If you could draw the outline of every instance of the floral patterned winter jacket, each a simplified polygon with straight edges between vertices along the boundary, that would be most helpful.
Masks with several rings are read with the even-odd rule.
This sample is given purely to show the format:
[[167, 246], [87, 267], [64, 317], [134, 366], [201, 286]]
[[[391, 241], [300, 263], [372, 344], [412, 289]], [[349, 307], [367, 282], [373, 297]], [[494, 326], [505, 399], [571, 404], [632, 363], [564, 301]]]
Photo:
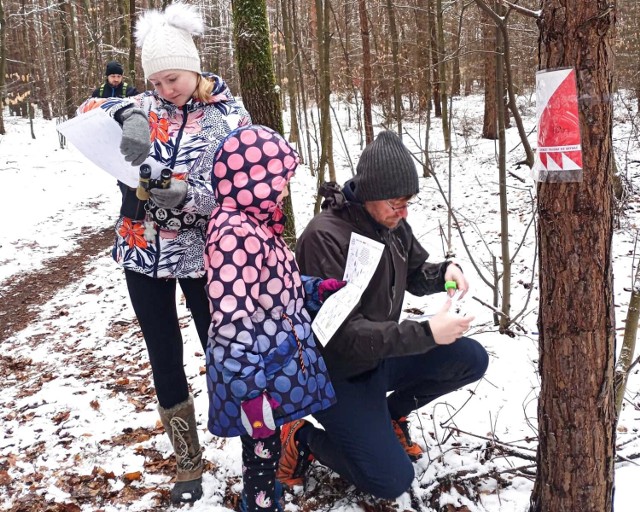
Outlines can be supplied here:
[[241, 423], [240, 404], [265, 392], [280, 405], [273, 410], [277, 426], [329, 407], [336, 401], [334, 391], [312, 333], [309, 314], [304, 307], [305, 294], [300, 274], [293, 255], [283, 240], [285, 217], [276, 201], [298, 164], [298, 156], [280, 135], [266, 127], [254, 125], [238, 129], [229, 135], [216, 156], [213, 169], [214, 191], [219, 205], [213, 212], [208, 227], [205, 261], [207, 269], [207, 291], [212, 313], [207, 352], [207, 380], [210, 402], [208, 427], [213, 434], [230, 437], [247, 433]]
[[[79, 113], [100, 107], [113, 116], [120, 110], [133, 104], [146, 112], [149, 118], [152, 144], [150, 156], [171, 170], [174, 178], [186, 180], [189, 186], [186, 198], [180, 207], [172, 209], [158, 208], [151, 199], [145, 203], [135, 200], [135, 190], [119, 182], [123, 198], [122, 214], [116, 224], [116, 239], [112, 253], [114, 260], [126, 269], [161, 278], [195, 278], [204, 276], [203, 257], [206, 226], [215, 202], [210, 180], [213, 157], [221, 142], [233, 129], [251, 123], [248, 112], [234, 99], [224, 81], [214, 74], [202, 74], [215, 82], [210, 102], [205, 103], [192, 100], [181, 108], [164, 100], [151, 90], [129, 98], [88, 99], [78, 108]], [[153, 223], [153, 230], [148, 230], [145, 237], [145, 214]]]

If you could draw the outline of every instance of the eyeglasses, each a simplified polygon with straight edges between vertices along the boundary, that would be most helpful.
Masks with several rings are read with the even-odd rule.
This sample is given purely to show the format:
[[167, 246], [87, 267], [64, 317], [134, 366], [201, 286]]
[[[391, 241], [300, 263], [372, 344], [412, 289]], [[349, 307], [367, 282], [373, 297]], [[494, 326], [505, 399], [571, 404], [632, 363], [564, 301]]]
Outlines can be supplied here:
[[416, 204], [419, 202], [418, 199], [408, 200], [410, 201], [400, 202], [402, 201], [392, 203], [391, 201], [387, 200], [386, 201], [386, 202], [390, 208], [394, 211], [400, 211], [405, 209], [414, 204]]

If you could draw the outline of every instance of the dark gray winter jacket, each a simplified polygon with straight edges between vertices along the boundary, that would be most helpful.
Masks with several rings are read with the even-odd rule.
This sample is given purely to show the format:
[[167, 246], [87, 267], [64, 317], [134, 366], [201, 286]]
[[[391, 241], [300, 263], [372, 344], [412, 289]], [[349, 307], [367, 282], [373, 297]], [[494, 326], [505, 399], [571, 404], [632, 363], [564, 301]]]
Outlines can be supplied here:
[[354, 232], [382, 243], [385, 247], [379, 264], [359, 304], [324, 348], [323, 354], [333, 381], [355, 376], [375, 368], [386, 358], [423, 353], [436, 346], [427, 324], [426, 329], [419, 323], [412, 321], [399, 322], [405, 291], [418, 295], [444, 291], [444, 274], [449, 262], [437, 264], [425, 262], [429, 255], [415, 238], [408, 223], [404, 219], [393, 231], [377, 223], [354, 196], [355, 182], [349, 181], [342, 190], [334, 183], [326, 183], [319, 192], [325, 197], [321, 212], [312, 219], [300, 237], [296, 249], [296, 257], [302, 274], [330, 278], [342, 279], [346, 262], [351, 233]]

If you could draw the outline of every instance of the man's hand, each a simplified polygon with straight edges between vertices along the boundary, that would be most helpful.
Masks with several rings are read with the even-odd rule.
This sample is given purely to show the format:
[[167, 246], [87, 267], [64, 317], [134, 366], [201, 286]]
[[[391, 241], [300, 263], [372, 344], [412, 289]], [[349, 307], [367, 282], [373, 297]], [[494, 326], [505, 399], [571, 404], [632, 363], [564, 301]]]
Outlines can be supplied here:
[[448, 298], [441, 310], [427, 321], [432, 336], [436, 344], [441, 345], [447, 345], [452, 343], [462, 336], [468, 330], [471, 322], [476, 318], [472, 316], [462, 316], [449, 312], [452, 302], [452, 298]]
[[446, 291], [451, 298], [458, 292], [460, 293], [458, 299], [462, 299], [469, 289], [469, 285], [461, 269], [454, 263], [452, 263], [447, 266], [444, 277], [445, 281], [452, 281], [456, 283], [457, 287], [456, 289], [452, 288]]
[[165, 189], [159, 188], [152, 188], [149, 192], [150, 197], [157, 206], [168, 209], [177, 207], [179, 204], [183, 202], [187, 194], [188, 186], [185, 181], [172, 178], [169, 187]]
[[144, 111], [138, 108], [128, 108], [119, 115], [122, 122], [122, 138], [120, 146], [120, 151], [124, 156], [126, 161], [135, 166], [141, 165], [148, 156], [151, 145], [149, 124], [148, 119]]
[[260, 439], [269, 437], [275, 433], [276, 426], [273, 416], [273, 409], [279, 405], [275, 400], [268, 396], [265, 391], [259, 396], [241, 403], [241, 421], [247, 432], [253, 439]]

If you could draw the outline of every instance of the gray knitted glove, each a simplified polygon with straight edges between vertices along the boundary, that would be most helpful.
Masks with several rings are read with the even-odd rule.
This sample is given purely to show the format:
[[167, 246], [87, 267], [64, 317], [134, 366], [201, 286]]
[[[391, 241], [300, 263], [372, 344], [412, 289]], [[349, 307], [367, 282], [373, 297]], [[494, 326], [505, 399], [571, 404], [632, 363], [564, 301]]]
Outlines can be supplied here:
[[188, 186], [185, 181], [172, 178], [169, 187], [165, 189], [159, 188], [154, 188], [149, 191], [150, 197], [156, 205], [162, 208], [175, 208], [183, 202], [187, 194]]
[[121, 112], [119, 116], [122, 122], [122, 138], [120, 146], [120, 151], [124, 156], [126, 161], [135, 166], [141, 165], [148, 156], [151, 145], [149, 124], [148, 119], [144, 111], [138, 108], [129, 108]]

